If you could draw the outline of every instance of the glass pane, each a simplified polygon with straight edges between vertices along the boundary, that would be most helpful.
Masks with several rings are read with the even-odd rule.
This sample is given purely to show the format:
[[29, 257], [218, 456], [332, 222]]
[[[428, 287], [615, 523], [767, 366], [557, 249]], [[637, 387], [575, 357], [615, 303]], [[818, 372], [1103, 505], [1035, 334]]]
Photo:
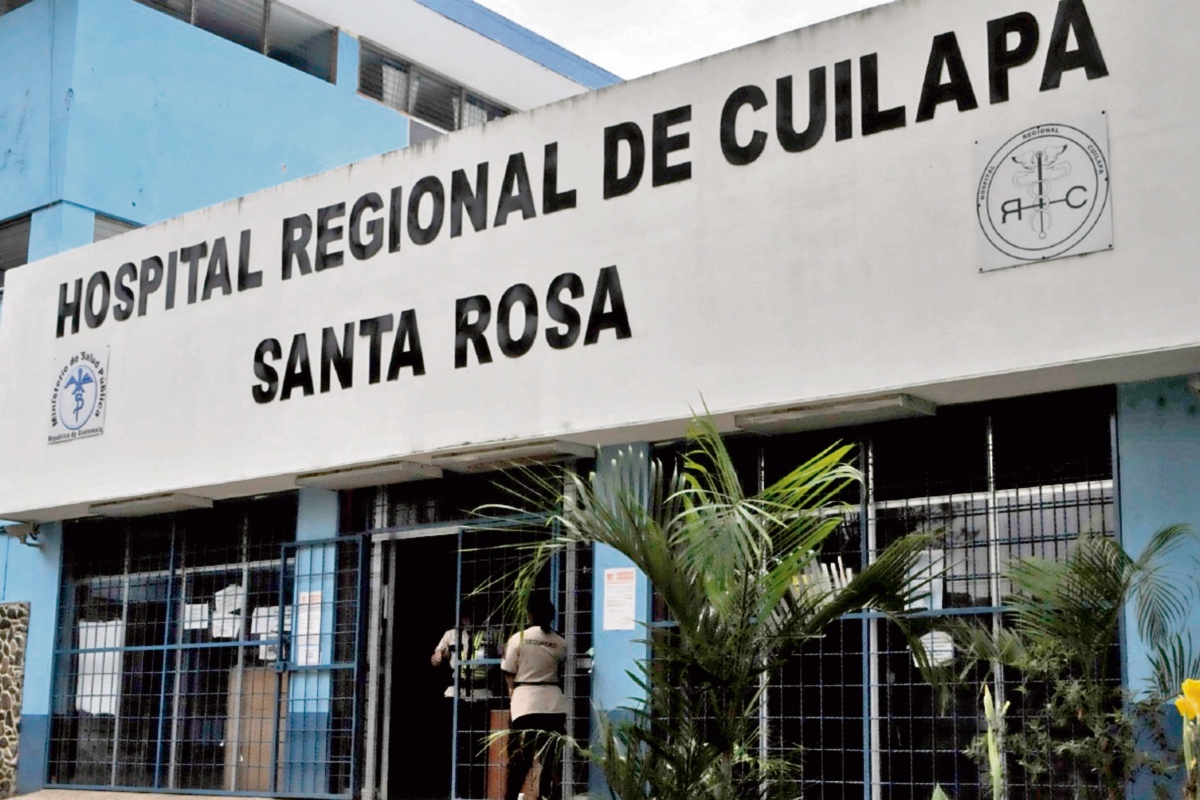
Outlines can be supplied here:
[[279, 3], [273, 3], [270, 10], [267, 55], [270, 57], [327, 81], [332, 79], [336, 32], [333, 27]]

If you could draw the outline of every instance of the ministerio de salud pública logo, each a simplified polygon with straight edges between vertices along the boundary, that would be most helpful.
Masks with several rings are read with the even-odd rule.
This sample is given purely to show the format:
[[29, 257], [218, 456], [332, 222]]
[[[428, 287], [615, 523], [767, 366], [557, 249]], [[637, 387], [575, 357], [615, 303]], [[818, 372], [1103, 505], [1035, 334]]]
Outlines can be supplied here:
[[48, 440], [51, 444], [99, 435], [103, 433], [107, 399], [108, 365], [108, 347], [95, 350], [78, 350], [56, 361], [50, 405], [50, 427]]
[[1107, 120], [1103, 112], [1071, 123], [1048, 123], [1031, 127], [1013, 136], [977, 142], [977, 158], [981, 165], [977, 199], [977, 212], [980, 231], [981, 270], [990, 270], [1110, 249], [1113, 245], [1108, 161]]

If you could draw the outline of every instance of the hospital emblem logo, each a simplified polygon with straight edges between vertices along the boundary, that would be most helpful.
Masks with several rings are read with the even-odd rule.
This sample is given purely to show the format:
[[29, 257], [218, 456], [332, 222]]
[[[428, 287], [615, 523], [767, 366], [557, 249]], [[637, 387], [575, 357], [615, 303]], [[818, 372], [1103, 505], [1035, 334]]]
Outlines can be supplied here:
[[977, 158], [981, 165], [976, 201], [980, 238], [981, 271], [1110, 249], [1113, 245], [1111, 213], [1106, 116], [1102, 113], [1070, 124], [1051, 123], [1035, 126], [1010, 137], [977, 143]]
[[107, 399], [108, 377], [108, 347], [97, 350], [79, 350], [59, 359], [55, 366], [53, 386], [50, 398], [50, 427], [48, 439], [50, 444], [103, 434]]

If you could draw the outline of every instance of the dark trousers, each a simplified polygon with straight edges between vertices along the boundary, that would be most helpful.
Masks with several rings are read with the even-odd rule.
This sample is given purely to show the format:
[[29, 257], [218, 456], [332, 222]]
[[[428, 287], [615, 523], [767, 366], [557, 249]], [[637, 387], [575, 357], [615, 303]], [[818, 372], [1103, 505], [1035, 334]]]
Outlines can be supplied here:
[[[566, 714], [526, 714], [512, 721], [508, 744], [508, 764], [506, 800], [517, 800], [536, 755], [540, 755], [542, 765], [538, 789], [538, 800], [549, 800], [563, 742], [545, 735], [551, 733], [566, 735]], [[528, 797], [524, 800], [535, 800]]]

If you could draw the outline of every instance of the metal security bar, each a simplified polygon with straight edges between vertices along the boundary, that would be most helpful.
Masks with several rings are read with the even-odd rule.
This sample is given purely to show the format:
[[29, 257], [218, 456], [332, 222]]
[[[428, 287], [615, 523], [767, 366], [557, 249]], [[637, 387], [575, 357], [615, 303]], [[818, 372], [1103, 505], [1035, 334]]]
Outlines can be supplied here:
[[374, 43], [362, 39], [360, 52], [359, 93], [434, 125], [442, 131], [454, 131], [507, 116], [511, 112], [502, 106], [482, 98], [450, 80], [412, 63]]
[[295, 497], [286, 497], [167, 517], [67, 524], [64, 539], [64, 579], [56, 662], [48, 782], [77, 787], [151, 788], [168, 791], [346, 797], [353, 787], [360, 540], [292, 544], [296, 517]]

